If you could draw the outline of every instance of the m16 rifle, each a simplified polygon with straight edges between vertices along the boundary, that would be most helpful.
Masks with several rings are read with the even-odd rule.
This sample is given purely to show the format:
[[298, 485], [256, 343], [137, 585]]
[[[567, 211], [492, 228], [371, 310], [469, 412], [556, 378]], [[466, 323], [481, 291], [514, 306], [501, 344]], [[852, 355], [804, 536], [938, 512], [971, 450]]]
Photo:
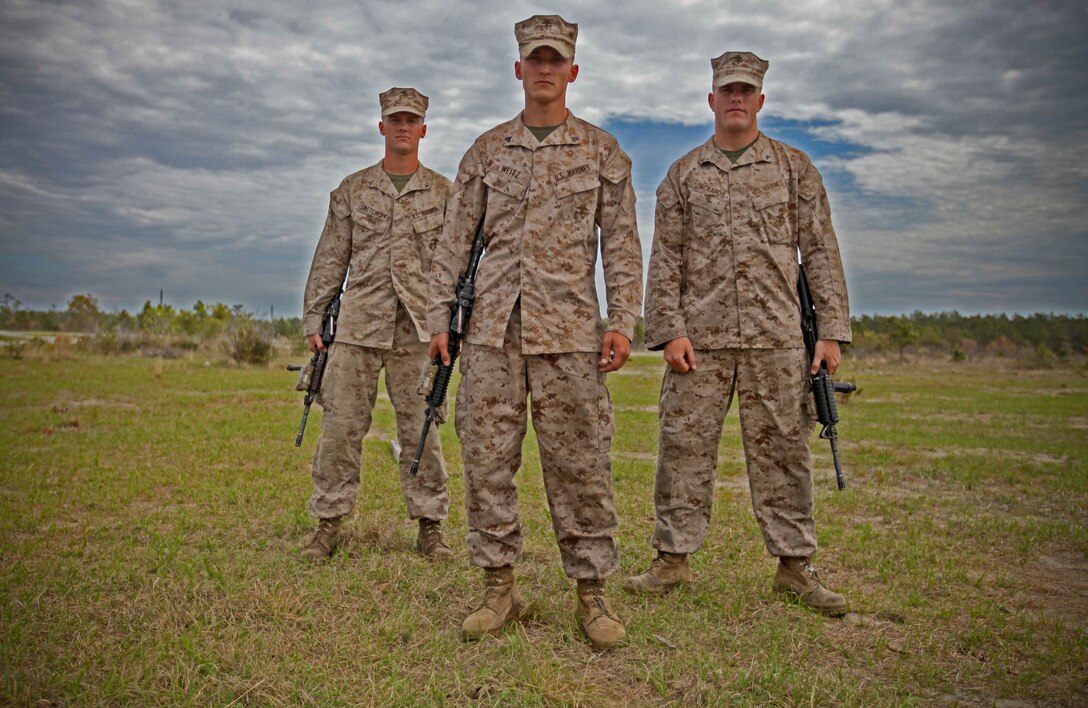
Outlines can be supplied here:
[[336, 332], [336, 325], [340, 309], [342, 293], [342, 288], [326, 307], [323, 317], [321, 336], [323, 347], [315, 350], [309, 363], [304, 367], [296, 365], [287, 365], [287, 371], [301, 371], [296, 386], [296, 390], [305, 392], [303, 414], [295, 442], [296, 448], [301, 446], [310, 408], [320, 389], [328, 355], [328, 349], [334, 341]]
[[[839, 421], [835, 392], [848, 393], [855, 391], [857, 387], [853, 383], [833, 381], [828, 371], [825, 363], [821, 361], [819, 371], [811, 380], [818, 421], [823, 427], [819, 437], [830, 441], [838, 489], [843, 490], [846, 486], [839, 456], [836, 425]], [[801, 327], [809, 363], [815, 358], [815, 348], [819, 338], [816, 311], [803, 267], [799, 267], [799, 277], [797, 286], [801, 305]]]
[[442, 407], [444, 403], [461, 342], [467, 329], [474, 304], [476, 275], [484, 249], [484, 217], [480, 218], [466, 271], [459, 279], [455, 292], [455, 301], [451, 308], [448, 348], [449, 364], [443, 364], [440, 356], [426, 365], [421, 376], [418, 392], [425, 397], [426, 405], [425, 421], [410, 469], [411, 476], [417, 474], [430, 428], [435, 421], [443, 422]]

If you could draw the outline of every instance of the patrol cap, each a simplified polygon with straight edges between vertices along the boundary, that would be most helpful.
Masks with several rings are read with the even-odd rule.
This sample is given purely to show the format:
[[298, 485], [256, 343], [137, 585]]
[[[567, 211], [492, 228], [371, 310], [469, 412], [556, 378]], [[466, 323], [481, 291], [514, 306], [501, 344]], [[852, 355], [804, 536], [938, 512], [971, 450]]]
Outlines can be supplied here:
[[762, 88], [764, 74], [768, 70], [769, 63], [750, 52], [727, 52], [711, 61], [713, 76], [713, 89], [717, 89], [724, 85], [735, 82], [740, 82], [752, 85], [758, 88]]
[[428, 98], [413, 88], [403, 88], [393, 87], [379, 94], [382, 118], [397, 112], [408, 112], [424, 117], [429, 104]]
[[535, 15], [516, 24], [514, 30], [518, 44], [521, 58], [528, 56], [534, 49], [543, 46], [548, 46], [553, 48], [568, 60], [574, 56], [578, 29], [578, 25], [566, 22], [563, 18], [557, 15]]

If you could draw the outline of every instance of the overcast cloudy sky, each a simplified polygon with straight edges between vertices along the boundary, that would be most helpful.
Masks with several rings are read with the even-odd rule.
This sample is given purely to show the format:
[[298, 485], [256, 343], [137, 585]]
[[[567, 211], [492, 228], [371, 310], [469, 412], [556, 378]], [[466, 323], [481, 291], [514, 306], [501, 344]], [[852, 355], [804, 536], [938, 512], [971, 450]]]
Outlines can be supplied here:
[[709, 58], [729, 49], [750, 50], [770, 61], [760, 124], [764, 131], [808, 151], [826, 178], [855, 313], [1088, 311], [1088, 2], [920, 0], [605, 2], [331, 1], [316, 3], [274, 0], [85, 0], [78, 2], [0, 0], [0, 289], [32, 307], [64, 306], [71, 294], [91, 292], [105, 309], [137, 309], [164, 289], [167, 302], [188, 309], [197, 299], [238, 303], [262, 315], [299, 315], [302, 288], [331, 189], [346, 175], [381, 159], [377, 93], [393, 85], [417, 87], [430, 96], [429, 131], [420, 151], [424, 163], [450, 176], [476, 135], [520, 110], [521, 92], [511, 69], [517, 53], [511, 25], [533, 13], [557, 13], [580, 25], [577, 59], [582, 72], [568, 94], [573, 112], [613, 132], [633, 159], [643, 248], [650, 251], [654, 191], [670, 162], [711, 135]]

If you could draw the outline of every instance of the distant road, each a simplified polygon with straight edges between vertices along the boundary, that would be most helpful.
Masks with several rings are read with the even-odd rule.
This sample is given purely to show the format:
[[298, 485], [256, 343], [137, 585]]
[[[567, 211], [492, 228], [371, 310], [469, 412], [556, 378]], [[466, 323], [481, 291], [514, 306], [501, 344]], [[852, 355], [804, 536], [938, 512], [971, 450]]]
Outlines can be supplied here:
[[62, 336], [73, 339], [92, 336], [92, 333], [76, 332], [67, 332], [15, 331], [0, 330], [0, 338], [7, 339], [22, 339], [31, 340], [36, 338], [51, 343], [55, 340], [57, 336]]

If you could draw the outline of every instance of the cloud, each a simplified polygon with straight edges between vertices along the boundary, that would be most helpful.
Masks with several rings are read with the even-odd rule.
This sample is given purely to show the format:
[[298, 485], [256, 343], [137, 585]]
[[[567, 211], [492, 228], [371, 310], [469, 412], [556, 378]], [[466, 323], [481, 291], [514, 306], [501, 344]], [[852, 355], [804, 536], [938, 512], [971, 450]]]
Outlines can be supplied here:
[[[288, 2], [95, 0], [78, 4], [7, 0], [0, 9], [0, 287], [32, 305], [62, 302], [73, 292], [93, 292], [105, 306], [136, 307], [163, 287], [183, 306], [202, 297], [298, 313], [302, 285], [331, 190], [346, 175], [380, 159], [376, 94], [392, 85], [415, 85], [432, 97], [423, 160], [450, 176], [475, 135], [518, 112], [522, 96], [511, 67], [517, 55], [511, 25], [540, 9], [532, 3], [334, 1], [311, 8]], [[558, 2], [555, 10], [580, 24], [578, 59], [583, 71], [569, 94], [577, 114], [614, 130], [634, 159], [641, 231], [647, 253], [652, 232], [653, 192], [669, 162], [709, 136], [709, 59], [727, 49], [748, 48], [771, 61], [761, 126], [811, 152], [826, 177], [857, 312], [898, 312], [929, 308], [1085, 311], [1086, 287], [1073, 278], [1087, 267], [1081, 206], [1086, 200], [1088, 81], [1085, 77], [1087, 8], [1080, 3], [961, 2], [715, 2], [677, 3], [633, 2], [617, 8], [592, 2]]]

